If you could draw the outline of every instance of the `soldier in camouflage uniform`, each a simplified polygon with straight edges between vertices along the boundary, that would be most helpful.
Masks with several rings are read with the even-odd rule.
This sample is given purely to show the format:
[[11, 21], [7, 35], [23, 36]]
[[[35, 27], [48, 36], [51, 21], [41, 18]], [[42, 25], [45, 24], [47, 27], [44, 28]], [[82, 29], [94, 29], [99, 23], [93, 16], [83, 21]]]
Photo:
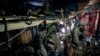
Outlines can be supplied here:
[[75, 52], [77, 56], [84, 56], [86, 49], [86, 42], [84, 40], [84, 27], [83, 29], [84, 25], [80, 25], [80, 26], [75, 28], [74, 31], [74, 41], [77, 45], [76, 50]]
[[51, 25], [48, 27], [48, 39], [52, 39], [52, 43], [53, 41], [54, 43], [53, 49], [55, 53], [55, 56], [59, 56], [58, 55], [61, 49], [61, 45], [60, 40], [56, 33], [57, 33], [57, 28], [55, 24]]

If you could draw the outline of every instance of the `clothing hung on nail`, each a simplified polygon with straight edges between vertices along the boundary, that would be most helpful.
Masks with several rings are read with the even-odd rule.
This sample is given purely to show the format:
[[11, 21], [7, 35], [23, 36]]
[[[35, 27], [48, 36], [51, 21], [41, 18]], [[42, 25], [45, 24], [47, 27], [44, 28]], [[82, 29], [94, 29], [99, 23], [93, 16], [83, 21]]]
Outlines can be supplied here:
[[95, 35], [95, 34], [97, 27], [98, 21], [100, 16], [99, 15], [99, 11], [97, 10], [92, 10], [92, 12], [89, 10], [85, 10], [87, 11], [83, 11], [83, 13], [81, 15], [80, 21], [84, 24], [84, 28], [86, 35], [91, 35], [91, 36]]
[[28, 30], [24, 31], [21, 35], [21, 42], [24, 44], [28, 44], [32, 39], [32, 35], [31, 30]]

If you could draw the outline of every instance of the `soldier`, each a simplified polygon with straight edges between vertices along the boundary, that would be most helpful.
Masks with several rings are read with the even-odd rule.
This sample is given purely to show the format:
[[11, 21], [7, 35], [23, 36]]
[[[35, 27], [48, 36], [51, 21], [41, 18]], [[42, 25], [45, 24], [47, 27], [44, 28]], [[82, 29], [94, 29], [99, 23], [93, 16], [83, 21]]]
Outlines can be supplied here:
[[[74, 31], [74, 40], [73, 38], [74, 41], [77, 45], [76, 50], [76, 54], [79, 56], [83, 56], [84, 53], [85, 55], [85, 49], [86, 51], [85, 47], [86, 49], [86, 44], [84, 40], [84, 25], [80, 24], [78, 28], [77, 26], [76, 29]], [[78, 48], [77, 49], [77, 47], [78, 47]]]
[[61, 49], [61, 45], [60, 40], [56, 33], [57, 33], [57, 29], [56, 24], [53, 24], [49, 26], [48, 29], [48, 39], [51, 39], [54, 44], [53, 48], [54, 52], [55, 55], [58, 56]]

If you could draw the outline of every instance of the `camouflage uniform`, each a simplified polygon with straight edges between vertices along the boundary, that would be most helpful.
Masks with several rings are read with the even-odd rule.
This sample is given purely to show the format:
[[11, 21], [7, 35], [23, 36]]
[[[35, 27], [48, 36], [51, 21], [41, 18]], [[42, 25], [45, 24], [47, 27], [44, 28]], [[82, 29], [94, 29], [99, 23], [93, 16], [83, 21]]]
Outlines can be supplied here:
[[83, 32], [79, 30], [81, 29], [77, 27], [74, 32], [74, 39], [73, 39], [76, 44], [77, 44], [76, 51], [76, 55], [79, 56], [83, 56], [85, 53], [86, 47], [86, 43], [87, 42], [83, 41], [83, 39], [81, 40], [79, 39], [84, 37], [84, 30]]
[[53, 25], [49, 27], [48, 32], [48, 37], [50, 37], [50, 40], [51, 38], [54, 43], [54, 48], [53, 49], [55, 53], [55, 55], [58, 55], [61, 49], [61, 45], [60, 40], [56, 33], [57, 33], [57, 29], [55, 25]]

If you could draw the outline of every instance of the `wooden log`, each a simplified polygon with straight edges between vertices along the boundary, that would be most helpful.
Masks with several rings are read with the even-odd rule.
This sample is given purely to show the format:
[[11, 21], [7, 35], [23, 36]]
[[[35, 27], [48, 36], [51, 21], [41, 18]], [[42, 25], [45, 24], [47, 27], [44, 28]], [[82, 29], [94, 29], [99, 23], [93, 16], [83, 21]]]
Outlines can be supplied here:
[[[21, 29], [25, 28], [32, 27], [36, 26], [43, 22], [43, 20], [38, 20], [36, 21], [32, 21], [32, 24], [30, 25], [25, 24], [25, 22], [24, 21], [14, 22], [7, 23], [8, 31], [12, 30]], [[55, 23], [60, 21], [62, 20], [47, 20], [47, 24], [51, 23]], [[0, 23], [0, 32], [4, 32], [4, 24]]]

